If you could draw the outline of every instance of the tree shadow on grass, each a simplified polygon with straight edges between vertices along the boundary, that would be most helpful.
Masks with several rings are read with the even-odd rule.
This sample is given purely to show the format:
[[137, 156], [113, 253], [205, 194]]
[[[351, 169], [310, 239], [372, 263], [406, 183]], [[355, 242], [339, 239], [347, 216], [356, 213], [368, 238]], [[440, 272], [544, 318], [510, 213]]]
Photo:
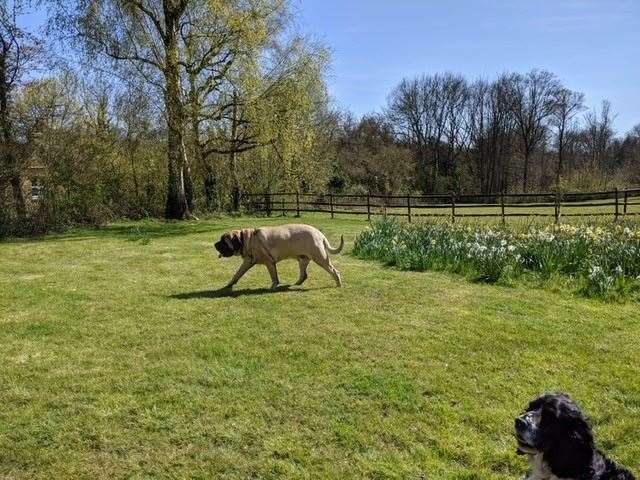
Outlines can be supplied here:
[[244, 296], [265, 295], [269, 294], [290, 293], [303, 293], [318, 290], [328, 289], [333, 287], [321, 287], [305, 289], [297, 288], [294, 289], [287, 285], [280, 286], [275, 289], [268, 288], [248, 289], [233, 290], [226, 288], [222, 288], [215, 290], [205, 290], [181, 293], [169, 295], [168, 297], [173, 299], [184, 300], [199, 299], [208, 298], [212, 299], [219, 298], [232, 298]]
[[12, 243], [20, 243], [50, 241], [62, 242], [91, 240], [89, 239], [122, 240], [147, 244], [152, 240], [205, 233], [212, 233], [212, 238], [218, 238], [213, 233], [224, 229], [224, 223], [216, 224], [215, 219], [204, 221], [185, 221], [179, 222], [175, 221], [149, 220], [111, 224], [102, 226], [73, 228], [65, 232], [59, 233], [51, 233], [41, 236], [13, 238], [6, 240]]

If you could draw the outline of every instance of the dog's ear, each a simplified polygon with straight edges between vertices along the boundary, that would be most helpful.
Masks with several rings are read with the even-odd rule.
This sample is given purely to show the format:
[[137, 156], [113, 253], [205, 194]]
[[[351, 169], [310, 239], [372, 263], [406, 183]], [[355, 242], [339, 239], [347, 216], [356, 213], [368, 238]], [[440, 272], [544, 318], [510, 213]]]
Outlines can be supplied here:
[[[554, 407], [559, 401], [563, 401], [574, 404], [573, 400], [566, 394], [562, 393], [545, 393], [531, 401], [525, 411], [534, 411], [540, 409], [541, 411], [544, 407], [549, 408]], [[554, 411], [554, 417], [558, 413], [555, 409]]]
[[227, 232], [222, 235], [220, 241], [224, 243], [231, 249], [233, 248], [233, 245], [231, 239], [231, 234]]
[[561, 398], [545, 403], [541, 412], [541, 425], [542, 433], [543, 457], [555, 476], [563, 478], [592, 478], [593, 472], [592, 462], [594, 451], [593, 437], [590, 426], [577, 406], [567, 397]]
[[241, 236], [241, 232], [240, 232], [236, 230], [236, 231], [231, 232], [230, 237], [230, 244], [234, 251], [234, 252], [238, 252], [242, 250], [243, 246], [243, 244]]

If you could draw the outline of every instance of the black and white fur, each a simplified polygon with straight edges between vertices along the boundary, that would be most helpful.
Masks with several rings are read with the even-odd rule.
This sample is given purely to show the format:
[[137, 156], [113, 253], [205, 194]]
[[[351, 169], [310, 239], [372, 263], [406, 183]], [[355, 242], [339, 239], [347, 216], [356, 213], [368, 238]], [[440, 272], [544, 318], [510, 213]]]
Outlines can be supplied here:
[[515, 419], [515, 435], [518, 442], [518, 453], [528, 455], [530, 470], [524, 480], [636, 480], [632, 473], [616, 464], [595, 448], [592, 430], [578, 406], [570, 397], [564, 394], [545, 394], [532, 401], [523, 414]]

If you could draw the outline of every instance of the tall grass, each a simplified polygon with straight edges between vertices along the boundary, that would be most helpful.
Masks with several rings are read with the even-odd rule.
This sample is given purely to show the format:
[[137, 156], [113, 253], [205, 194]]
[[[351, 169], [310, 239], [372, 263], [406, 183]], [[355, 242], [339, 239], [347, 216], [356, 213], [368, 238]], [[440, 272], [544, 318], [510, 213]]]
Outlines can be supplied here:
[[568, 225], [515, 229], [436, 223], [426, 223], [414, 225], [383, 219], [359, 235], [355, 241], [354, 253], [358, 258], [378, 260], [405, 270], [435, 270], [459, 273], [484, 282], [510, 282], [528, 273], [543, 279], [558, 275], [568, 280], [585, 295], [610, 298], [617, 296], [633, 297], [640, 288], [640, 228], [632, 224], [611, 224], [607, 226], [585, 225], [576, 226]]

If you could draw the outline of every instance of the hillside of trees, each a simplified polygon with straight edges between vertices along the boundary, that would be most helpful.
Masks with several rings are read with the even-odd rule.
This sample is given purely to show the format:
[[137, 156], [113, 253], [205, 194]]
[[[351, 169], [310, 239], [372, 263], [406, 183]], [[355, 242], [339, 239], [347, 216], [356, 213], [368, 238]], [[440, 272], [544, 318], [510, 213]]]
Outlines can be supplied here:
[[[358, 118], [332, 104], [325, 81], [331, 58], [327, 49], [294, 30], [295, 17], [287, 0], [96, 0], [27, 2], [0, 0], [0, 234], [31, 234], [76, 224], [99, 224], [116, 218], [149, 216], [183, 219], [214, 212], [239, 211], [243, 192], [287, 191], [349, 193], [482, 193], [563, 190], [587, 190], [640, 185], [640, 124], [628, 132], [616, 132], [613, 108], [606, 100], [595, 110], [587, 110], [584, 95], [563, 85], [553, 73], [542, 70], [504, 73], [491, 80], [466, 78], [452, 73], [429, 74], [401, 80], [388, 96], [387, 105], [378, 112]], [[21, 24], [23, 16], [37, 7], [47, 9], [46, 31], [31, 32]]]
[[529, 192], [561, 190], [587, 191], [616, 186], [638, 185], [640, 181], [640, 124], [623, 136], [616, 135], [614, 127], [615, 114], [606, 100], [596, 110], [586, 110], [584, 94], [568, 89], [552, 73], [542, 70], [532, 70], [526, 73], [504, 73], [494, 80], [472, 80], [450, 73], [427, 75], [403, 80], [389, 93], [387, 105], [383, 112], [356, 120], [348, 115], [343, 116], [336, 151], [337, 176], [332, 179], [332, 186], [339, 188], [358, 188], [384, 194], [419, 192], [424, 194], [449, 192], [468, 193]]

